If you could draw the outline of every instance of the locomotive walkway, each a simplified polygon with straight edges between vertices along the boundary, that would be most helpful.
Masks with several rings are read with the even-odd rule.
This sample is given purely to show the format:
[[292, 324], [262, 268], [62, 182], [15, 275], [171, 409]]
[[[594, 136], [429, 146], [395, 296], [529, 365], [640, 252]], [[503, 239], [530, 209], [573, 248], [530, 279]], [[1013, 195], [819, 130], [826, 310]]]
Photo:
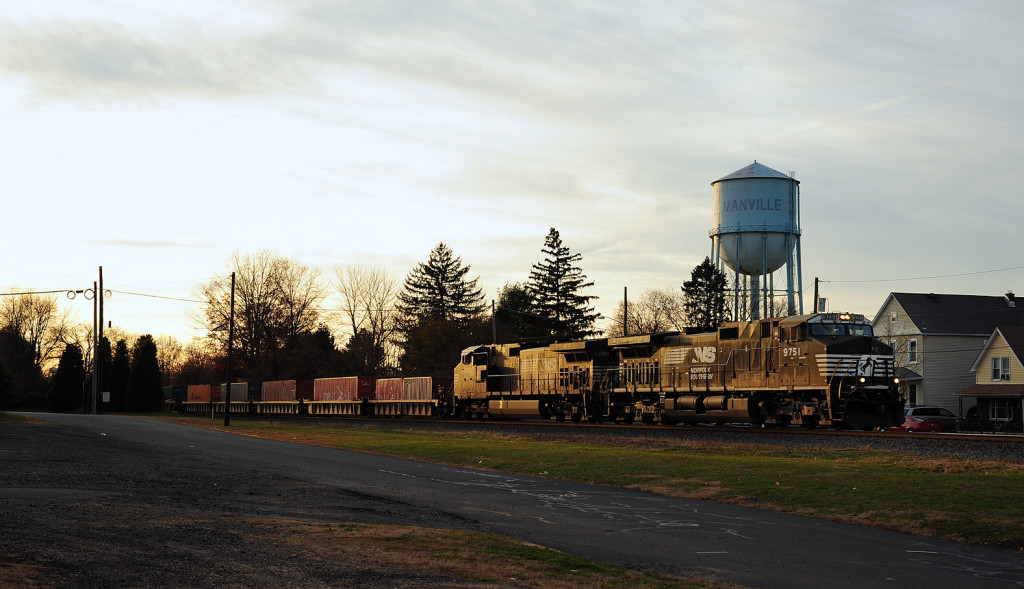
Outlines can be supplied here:
[[[334, 521], [362, 521], [369, 504], [378, 518], [399, 524], [433, 521], [438, 525], [485, 529], [594, 560], [626, 567], [766, 588], [818, 587], [847, 588], [878, 587], [1008, 587], [1024, 583], [1024, 554], [715, 503], [667, 498], [647, 493], [445, 466], [239, 436], [162, 421], [131, 417], [33, 414], [38, 418], [62, 425], [50, 438], [54, 445], [74, 441], [68, 452], [96, 457], [95, 469], [116, 471], [120, 454], [148, 456], [149, 461], [131, 462], [141, 482], [149, 469], [169, 468], [170, 459], [188, 464], [189, 473], [175, 497], [196, 502], [195, 507], [241, 514], [247, 511], [292, 513], [307, 496], [316, 495], [318, 505], [332, 507], [320, 515]], [[0, 486], [0, 505], [14, 514], [33, 505], [40, 509], [55, 509], [32, 501], [38, 495], [57, 501], [103, 490], [74, 488], [74, 480], [61, 483], [62, 488], [27, 488], [31, 484], [6, 475]], [[255, 506], [245, 495], [246, 480], [264, 496], [268, 486], [293, 495]], [[149, 585], [174, 582], [166, 568], [135, 579]], [[33, 547], [11, 546], [12, 522], [0, 527], [7, 539], [1, 544], [10, 555]], [[6, 470], [17, 467], [19, 458], [5, 450]], [[215, 490], [218, 480], [239, 496]], [[362, 497], [362, 505], [350, 505], [352, 497]], [[60, 456], [60, 447], [50, 447], [49, 454]], [[312, 505], [303, 517], [317, 517]], [[212, 538], [208, 551], [219, 550]], [[133, 559], [144, 567], [144, 556]]]

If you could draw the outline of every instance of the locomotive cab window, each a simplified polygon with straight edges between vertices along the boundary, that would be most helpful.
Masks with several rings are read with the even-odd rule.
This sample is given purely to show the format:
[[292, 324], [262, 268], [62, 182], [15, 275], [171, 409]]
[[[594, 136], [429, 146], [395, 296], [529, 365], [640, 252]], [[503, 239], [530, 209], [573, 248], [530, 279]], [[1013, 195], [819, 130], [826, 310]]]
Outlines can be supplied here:
[[784, 336], [787, 341], [794, 342], [802, 341], [807, 339], [807, 323], [803, 323], [793, 327], [784, 329]]
[[846, 334], [846, 329], [844, 325], [831, 323], [817, 323], [811, 325], [811, 334], [818, 336], [840, 336]]
[[862, 324], [852, 324], [848, 326], [848, 332], [850, 335], [859, 336], [873, 337], [873, 330], [870, 325]]

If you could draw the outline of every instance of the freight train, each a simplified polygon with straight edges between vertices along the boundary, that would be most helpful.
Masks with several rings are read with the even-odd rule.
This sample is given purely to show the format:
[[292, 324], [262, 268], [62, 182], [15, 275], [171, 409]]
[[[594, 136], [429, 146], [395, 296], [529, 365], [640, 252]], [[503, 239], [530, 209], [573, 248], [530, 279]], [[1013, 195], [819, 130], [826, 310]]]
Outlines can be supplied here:
[[[231, 393], [233, 400], [246, 401], [231, 409], [265, 414], [286, 413], [318, 415], [415, 416], [472, 418], [547, 419], [566, 421], [681, 424], [714, 423], [870, 429], [891, 427], [903, 423], [904, 401], [900, 396], [891, 347], [873, 336], [871, 324], [861, 315], [826, 313], [727, 323], [710, 332], [672, 332], [555, 343], [537, 347], [514, 344], [477, 345], [464, 350], [451, 378], [369, 379], [365, 377], [319, 379], [304, 389], [300, 386], [267, 396], [280, 383], [263, 383], [263, 395], [258, 399], [246, 389]], [[207, 391], [182, 404], [188, 412], [222, 411], [224, 403], [213, 398], [213, 385]]]

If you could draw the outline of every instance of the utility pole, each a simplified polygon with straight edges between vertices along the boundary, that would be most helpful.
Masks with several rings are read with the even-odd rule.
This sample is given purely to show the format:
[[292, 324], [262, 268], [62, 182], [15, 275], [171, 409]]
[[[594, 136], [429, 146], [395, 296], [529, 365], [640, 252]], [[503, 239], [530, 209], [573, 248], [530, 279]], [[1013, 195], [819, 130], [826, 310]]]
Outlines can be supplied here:
[[495, 302], [492, 298], [492, 344], [495, 345], [497, 344], [496, 335], [496, 329]]
[[[100, 363], [99, 354], [99, 339], [97, 336], [97, 315], [98, 301], [96, 297], [98, 283], [94, 282], [93, 293], [93, 346], [94, 366], [92, 380], [91, 413], [97, 414], [97, 398], [98, 379]], [[83, 408], [83, 413], [87, 412]]]
[[[103, 277], [102, 266], [99, 266], [99, 273], [98, 290], [95, 297], [98, 301], [98, 325], [97, 338], [95, 346], [96, 351], [103, 340], [104, 312], [104, 302]], [[99, 408], [101, 405], [97, 403], [97, 391], [102, 392], [102, 362], [97, 361], [94, 376], [94, 380], [96, 384], [94, 387], [93, 414], [99, 413]], [[94, 352], [95, 357], [99, 355]]]
[[628, 336], [628, 287], [624, 287], [623, 314], [623, 336]]
[[814, 283], [814, 301], [813, 299], [814, 310], [815, 314], [820, 312], [819, 301], [819, 278], [815, 276]]
[[235, 272], [231, 273], [231, 293], [229, 319], [229, 328], [227, 354], [227, 386], [225, 406], [224, 426], [230, 426], [230, 416], [232, 389], [232, 362], [234, 315], [235, 281]]

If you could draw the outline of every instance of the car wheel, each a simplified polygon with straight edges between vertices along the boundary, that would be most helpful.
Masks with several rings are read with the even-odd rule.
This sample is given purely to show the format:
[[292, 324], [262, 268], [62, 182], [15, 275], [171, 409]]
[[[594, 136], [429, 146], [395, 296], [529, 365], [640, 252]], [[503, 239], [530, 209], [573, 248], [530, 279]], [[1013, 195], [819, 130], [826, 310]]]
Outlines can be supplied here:
[[905, 431], [908, 433], [914, 433], [914, 429], [910, 428], [909, 428]]

